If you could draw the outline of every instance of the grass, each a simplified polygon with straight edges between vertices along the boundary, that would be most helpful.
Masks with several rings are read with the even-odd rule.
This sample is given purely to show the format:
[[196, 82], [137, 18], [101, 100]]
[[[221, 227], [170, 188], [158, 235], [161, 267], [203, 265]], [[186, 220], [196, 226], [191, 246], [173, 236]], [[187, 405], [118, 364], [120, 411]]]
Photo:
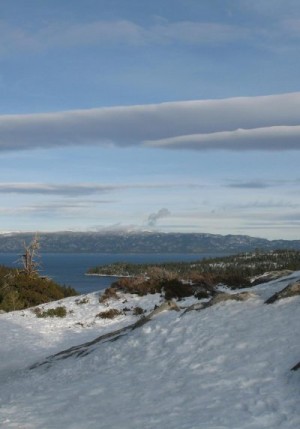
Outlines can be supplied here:
[[50, 318], [57, 317], [62, 318], [66, 316], [67, 315], [67, 311], [65, 307], [63, 306], [57, 306], [59, 307], [49, 309], [44, 311], [43, 311], [38, 307], [33, 310], [37, 317], [39, 318], [43, 318], [52, 317]]
[[104, 319], [112, 319], [118, 316], [123, 314], [120, 310], [112, 308], [106, 311], [101, 312], [96, 315], [96, 317]]

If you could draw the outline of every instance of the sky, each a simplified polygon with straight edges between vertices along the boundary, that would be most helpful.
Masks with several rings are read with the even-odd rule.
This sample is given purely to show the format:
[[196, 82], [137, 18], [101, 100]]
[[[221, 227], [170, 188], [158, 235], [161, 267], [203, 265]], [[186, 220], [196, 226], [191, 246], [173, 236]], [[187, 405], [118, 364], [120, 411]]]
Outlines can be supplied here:
[[299, 80], [300, 58], [300, 2], [295, 0], [94, 0], [1, 0], [0, 8], [0, 231], [102, 231], [145, 230], [165, 232], [195, 232], [219, 234], [241, 234], [272, 239], [300, 239], [300, 87]]

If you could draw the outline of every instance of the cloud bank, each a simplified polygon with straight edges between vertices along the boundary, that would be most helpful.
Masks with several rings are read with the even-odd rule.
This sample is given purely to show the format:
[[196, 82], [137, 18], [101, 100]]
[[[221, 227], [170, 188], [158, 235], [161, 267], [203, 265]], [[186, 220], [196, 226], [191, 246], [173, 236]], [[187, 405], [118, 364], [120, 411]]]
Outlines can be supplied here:
[[203, 186], [191, 183], [181, 184], [177, 183], [169, 184], [160, 183], [160, 184], [151, 183], [139, 184], [116, 184], [108, 185], [79, 183], [75, 184], [64, 184], [58, 183], [54, 184], [48, 183], [30, 183], [20, 182], [18, 183], [0, 183], [0, 194], [11, 194], [42, 195], [44, 196], [49, 195], [53, 195], [67, 197], [73, 197], [84, 196], [94, 194], [105, 194], [116, 191], [122, 191], [134, 189], [161, 189], [198, 188]]
[[124, 186], [104, 185], [82, 184], [74, 184], [70, 185], [64, 184], [54, 184], [32, 183], [0, 183], [0, 194], [28, 194], [35, 195], [33, 194], [52, 195], [65, 196], [72, 197], [76, 197], [84, 195], [89, 195], [95, 193], [105, 193], [126, 187]]
[[132, 146], [145, 146], [159, 148], [199, 150], [300, 150], [300, 92], [279, 95], [233, 98], [217, 100], [206, 100], [175, 102], [156, 104], [68, 111], [64, 112], [18, 115], [0, 115], [0, 150], [4, 151], [73, 146], [85, 146], [89, 145], [127, 147]]
[[156, 147], [200, 150], [205, 149], [243, 150], [296, 150], [300, 148], [299, 140], [300, 134], [300, 126], [274, 126], [270, 127], [250, 129], [239, 129], [232, 131], [226, 131], [203, 134], [196, 134], [145, 142], [146, 145]]

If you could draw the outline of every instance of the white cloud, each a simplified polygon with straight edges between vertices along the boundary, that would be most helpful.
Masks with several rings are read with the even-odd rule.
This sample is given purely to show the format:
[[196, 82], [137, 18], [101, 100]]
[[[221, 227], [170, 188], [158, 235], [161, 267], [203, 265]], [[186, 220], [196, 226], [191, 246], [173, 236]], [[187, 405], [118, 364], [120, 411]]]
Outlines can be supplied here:
[[129, 46], [144, 49], [144, 45], [157, 47], [181, 44], [193, 47], [209, 46], [209, 47], [230, 45], [234, 43], [248, 43], [250, 47], [257, 46], [270, 50], [284, 39], [284, 44], [289, 42], [299, 32], [297, 28], [297, 21], [300, 17], [299, 1], [289, 1], [290, 8], [280, 0], [273, 0], [271, 9], [268, 1], [252, 2], [239, 0], [240, 6], [235, 10], [238, 14], [245, 9], [248, 17], [250, 11], [257, 15], [267, 15], [268, 19], [264, 17], [265, 25], [261, 26], [258, 22], [249, 21], [246, 19], [240, 20], [243, 24], [237, 24], [196, 20], [169, 21], [162, 18], [157, 18], [148, 25], [143, 25], [139, 23], [124, 19], [104, 20], [96, 20], [87, 22], [58, 20], [51, 22], [43, 22], [37, 27], [13, 26], [0, 19], [0, 55], [9, 56], [20, 52], [37, 53], [54, 49], [67, 49], [72, 48], [77, 49], [88, 46], [97, 47]]
[[36, 148], [51, 148], [76, 145], [84, 146], [91, 145], [107, 146], [111, 145], [123, 147], [131, 145], [150, 145], [155, 147], [188, 149], [273, 150], [300, 149], [300, 92], [280, 95], [233, 98], [217, 100], [205, 100], [176, 102], [148, 105], [117, 107], [38, 114], [18, 115], [0, 115], [0, 151], [25, 150]]
[[105, 194], [110, 192], [134, 189], [168, 189], [191, 188], [195, 188], [202, 187], [202, 185], [188, 183], [184, 184], [179, 184], [175, 183], [171, 184], [162, 184], [164, 183], [157, 184], [153, 183], [137, 184], [117, 184], [111, 185], [89, 184], [64, 184], [30, 183], [0, 183], [0, 194], [17, 194], [44, 195], [42, 196], [50, 195], [54, 195], [68, 197], [73, 197], [84, 196], [94, 194]]
[[47, 46], [67, 46], [90, 45], [100, 45], [104, 43], [115, 43], [140, 44], [143, 38], [143, 29], [138, 25], [130, 21], [122, 20], [116, 21], [97, 21], [85, 23], [72, 23], [74, 24], [59, 23], [52, 24], [42, 29], [37, 35], [38, 39]]
[[115, 43], [136, 44], [141, 44], [143, 37], [143, 29], [139, 26], [132, 22], [124, 20], [117, 21], [96, 21], [88, 23], [75, 23], [57, 22], [48, 24], [43, 27], [29, 30], [26, 28], [11, 26], [0, 20], [0, 34], [1, 40], [0, 55], [8, 55], [15, 52], [25, 51], [30, 52], [37, 52], [52, 48], [63, 48], [75, 46], [75, 47], [89, 45], [91, 46]]
[[237, 180], [237, 181], [232, 182], [226, 186], [230, 188], [252, 189], [263, 189], [268, 188], [272, 186], [276, 186], [277, 185], [273, 182], [271, 183], [268, 181], [257, 180], [245, 181], [241, 181]]
[[26, 30], [19, 27], [13, 27], [4, 22], [0, 20], [0, 36], [1, 40], [0, 49], [0, 55], [8, 54], [15, 50], [20, 51], [33, 51], [37, 49], [39, 45], [37, 38], [32, 34], [28, 33]]
[[151, 28], [145, 33], [148, 41], [156, 41], [162, 43], [168, 43], [177, 42], [195, 45], [223, 45], [235, 41], [249, 38], [251, 35], [251, 30], [234, 25], [222, 24], [215, 22], [208, 22], [186, 21], [172, 22], [162, 21], [161, 23]]
[[212, 22], [186, 21], [169, 22], [166, 20], [161, 19], [159, 23], [154, 24], [147, 27], [139, 25], [131, 21], [124, 20], [112, 21], [96, 21], [83, 24], [81, 23], [68, 24], [64, 23], [50, 25], [39, 31], [36, 35], [36, 39], [47, 46], [100, 45], [104, 43], [120, 43], [132, 45], [154, 44], [179, 42], [189, 44], [206, 45], [223, 44], [249, 37], [251, 32], [248, 29], [233, 25], [223, 24]]
[[82, 195], [87, 195], [95, 193], [104, 193], [115, 190], [120, 188], [122, 186], [104, 185], [80, 184], [65, 185], [67, 184], [53, 184], [31, 183], [0, 183], [0, 193], [5, 194], [32, 194], [53, 195], [59, 195], [71, 197], [76, 197]]
[[242, 0], [238, 0], [240, 7], [248, 12], [253, 12], [261, 16], [269, 18], [274, 18], [279, 19], [283, 17], [290, 16], [300, 15], [300, 6], [298, 0], [262, 0], [256, 1]]
[[117, 44], [133, 46], [142, 46], [146, 44], [169, 44], [178, 42], [186, 44], [207, 45], [223, 45], [235, 41], [249, 38], [252, 30], [233, 25], [223, 24], [215, 22], [185, 21], [170, 22], [162, 19], [147, 27], [128, 20], [120, 20], [106, 21], [101, 20], [88, 22], [57, 22], [49, 23], [39, 28], [31, 29], [11, 26], [0, 20], [0, 33], [1, 41], [0, 54], [9, 54], [13, 51], [39, 51], [51, 48], [66, 48], [71, 47], [112, 45]]
[[188, 135], [152, 141], [144, 142], [148, 146], [165, 148], [178, 149], [209, 150], [215, 149], [230, 150], [300, 150], [300, 125], [298, 126], [275, 126], [262, 128], [248, 129], [239, 129], [232, 131], [225, 131], [212, 133]]

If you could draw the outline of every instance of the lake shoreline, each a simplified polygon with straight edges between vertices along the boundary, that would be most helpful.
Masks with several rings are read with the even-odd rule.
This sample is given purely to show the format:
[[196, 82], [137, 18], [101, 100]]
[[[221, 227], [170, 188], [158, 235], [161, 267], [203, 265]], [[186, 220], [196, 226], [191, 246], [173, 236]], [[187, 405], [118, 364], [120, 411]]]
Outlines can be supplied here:
[[90, 273], [85, 273], [85, 276], [99, 277], [103, 277], [118, 278], [131, 278], [135, 276], [129, 275], [124, 275], [110, 274], [106, 274]]
[[[87, 253], [53, 253], [41, 252], [39, 260], [40, 267], [39, 271], [40, 275], [49, 277], [61, 285], [71, 286], [81, 294], [84, 294], [96, 291], [102, 291], [111, 285], [111, 283], [122, 276], [116, 275], [86, 275], [91, 267], [102, 265], [106, 265], [118, 262], [124, 262], [132, 264], [153, 264], [178, 261], [194, 261], [213, 256], [210, 254], [203, 255], [197, 254], [111, 254]], [[20, 257], [19, 253], [9, 252], [7, 253], [0, 253], [0, 264], [14, 268], [18, 268]]]

